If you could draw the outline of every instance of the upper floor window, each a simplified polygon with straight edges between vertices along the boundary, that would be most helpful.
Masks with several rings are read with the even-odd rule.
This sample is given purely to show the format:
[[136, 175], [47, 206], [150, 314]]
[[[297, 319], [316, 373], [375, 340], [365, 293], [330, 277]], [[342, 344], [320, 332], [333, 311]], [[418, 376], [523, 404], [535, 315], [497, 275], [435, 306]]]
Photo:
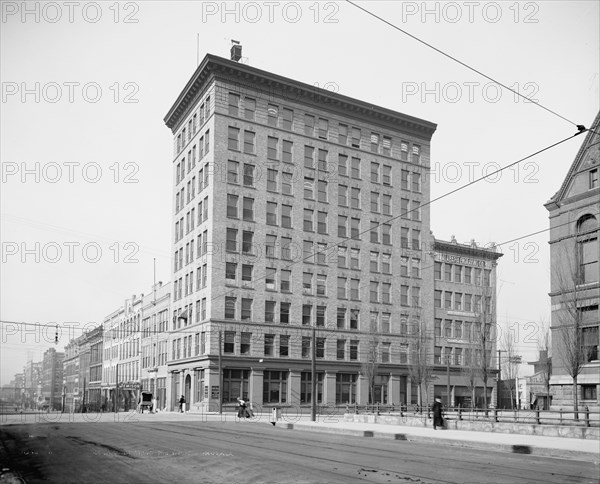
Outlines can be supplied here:
[[599, 182], [598, 169], [596, 168], [589, 171], [589, 188], [591, 189], [596, 188], [599, 186]]
[[233, 93], [229, 92], [228, 107], [228, 111], [229, 115], [238, 117], [239, 113], [240, 95]]

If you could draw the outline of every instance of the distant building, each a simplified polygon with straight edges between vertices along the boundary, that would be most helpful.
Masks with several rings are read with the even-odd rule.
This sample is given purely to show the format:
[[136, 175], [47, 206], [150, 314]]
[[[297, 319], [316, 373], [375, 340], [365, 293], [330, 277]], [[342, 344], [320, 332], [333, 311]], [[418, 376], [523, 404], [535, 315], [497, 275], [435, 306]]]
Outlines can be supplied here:
[[44, 400], [42, 393], [42, 362], [34, 362], [30, 360], [26, 364], [23, 371], [24, 378], [23, 407], [27, 409], [38, 409], [38, 402], [42, 403]]
[[80, 346], [86, 336], [82, 336], [69, 341], [65, 348], [62, 397], [63, 402], [63, 411], [71, 413], [81, 411], [81, 406], [83, 402], [83, 379], [80, 379]]
[[57, 352], [54, 348], [50, 348], [44, 352], [42, 364], [42, 393], [46, 403], [51, 410], [62, 410], [63, 367], [63, 363], [65, 355], [63, 352]]
[[551, 408], [552, 402], [552, 397], [547, 384], [550, 380], [552, 373], [552, 357], [548, 355], [548, 350], [540, 350], [538, 360], [533, 362], [528, 363], [534, 367], [534, 372], [532, 376], [525, 377], [527, 389], [524, 400], [526, 404], [526, 408], [537, 408], [546, 410]]
[[[434, 394], [441, 397], [447, 405], [466, 407], [484, 407], [482, 371], [483, 357], [487, 359], [488, 377], [486, 390], [488, 407], [496, 404], [496, 381], [498, 373], [497, 367], [495, 330], [496, 326], [496, 291], [497, 261], [502, 255], [494, 245], [488, 248], [480, 247], [473, 240], [466, 244], [458, 243], [453, 236], [450, 242], [432, 238], [434, 265], [434, 323], [433, 334]], [[408, 261], [401, 259], [401, 271], [407, 271]], [[448, 386], [450, 390], [450, 399], [448, 400]]]
[[559, 190], [545, 205], [549, 213], [550, 224], [551, 320], [552, 342], [552, 407], [557, 409], [572, 406], [574, 401], [572, 372], [567, 362], [573, 354], [573, 349], [581, 348], [583, 366], [577, 378], [577, 395], [580, 407], [600, 408], [600, 361], [598, 349], [600, 342], [600, 315], [599, 311], [600, 293], [599, 235], [600, 225], [600, 187], [599, 180], [600, 158], [600, 113], [598, 113], [579, 150]]

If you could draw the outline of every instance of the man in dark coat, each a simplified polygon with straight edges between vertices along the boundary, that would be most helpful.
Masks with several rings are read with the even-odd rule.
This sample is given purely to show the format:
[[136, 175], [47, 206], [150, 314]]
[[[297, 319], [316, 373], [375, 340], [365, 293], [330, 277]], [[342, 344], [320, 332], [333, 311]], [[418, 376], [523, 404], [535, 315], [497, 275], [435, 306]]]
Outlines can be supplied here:
[[432, 407], [433, 417], [433, 427], [435, 431], [439, 427], [443, 429], [444, 426], [442, 414], [442, 405], [440, 397], [436, 397], [434, 403]]
[[179, 400], [179, 408], [181, 413], [184, 413], [184, 405], [186, 402], [184, 395], [181, 395], [180, 399]]

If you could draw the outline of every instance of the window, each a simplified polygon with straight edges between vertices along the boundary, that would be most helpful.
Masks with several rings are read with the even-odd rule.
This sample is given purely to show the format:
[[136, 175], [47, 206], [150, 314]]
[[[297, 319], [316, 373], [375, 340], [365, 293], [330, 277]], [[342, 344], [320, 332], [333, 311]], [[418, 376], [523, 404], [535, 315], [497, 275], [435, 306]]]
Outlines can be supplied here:
[[389, 363], [390, 361], [390, 351], [391, 343], [389, 342], [384, 342], [382, 343], [381, 352], [381, 362], [384, 363]]
[[269, 225], [277, 225], [277, 203], [273, 202], [267, 202], [266, 205], [266, 223]]
[[442, 263], [440, 262], [435, 262], [434, 265], [434, 276], [435, 280], [441, 280], [441, 271]]
[[392, 167], [387, 165], [383, 165], [382, 183], [387, 186], [391, 186], [391, 175]]
[[312, 305], [308, 304], [304, 304], [302, 307], [302, 325], [311, 325], [312, 323]]
[[338, 237], [345, 238], [347, 237], [347, 225], [348, 217], [340, 215], [338, 215]]
[[577, 231], [579, 235], [577, 241], [577, 254], [579, 266], [578, 284], [586, 284], [598, 281], [599, 245], [597, 236], [589, 231], [599, 227], [596, 218], [592, 215], [588, 214], [580, 218], [577, 224]]
[[224, 334], [224, 340], [223, 352], [226, 353], [234, 353], [235, 337], [235, 332], [225, 331]]
[[338, 246], [338, 260], [337, 258], [338, 264], [338, 268], [346, 268], [347, 266], [347, 255], [348, 251], [346, 247], [340, 246]]
[[383, 136], [382, 153], [386, 156], [391, 156], [391, 153], [392, 141], [391, 137], [385, 136]]
[[451, 309], [452, 307], [452, 292], [450, 291], [444, 291], [444, 308], [447, 309]]
[[412, 150], [412, 163], [417, 164], [421, 163], [420, 162], [420, 147], [416, 145], [413, 145]]
[[253, 249], [253, 232], [249, 231], [243, 231], [242, 234], [242, 253], [247, 254], [251, 254], [254, 252]]
[[401, 305], [404, 306], [408, 306], [409, 304], [409, 294], [408, 296], [409, 290], [409, 286], [405, 285], [401, 285], [400, 300]]
[[[312, 399], [312, 372], [301, 372], [301, 379], [300, 402], [301, 404], [311, 403]], [[323, 388], [324, 372], [316, 372], [316, 392], [317, 396], [316, 403], [322, 403], [323, 393]], [[309, 356], [310, 346], [310, 341], [308, 341], [308, 348], [306, 356], [307, 358]], [[304, 344], [304, 337], [303, 342]]]
[[391, 325], [390, 327], [391, 314], [389, 313], [382, 313], [381, 316], [381, 332], [386, 333], [390, 333]]
[[350, 299], [355, 300], [360, 300], [359, 290], [359, 286], [360, 280], [356, 279], [351, 279], [350, 292]]
[[406, 142], [401, 142], [400, 149], [400, 159], [403, 161], [408, 161], [408, 143]]
[[280, 284], [280, 288], [281, 292], [290, 292], [290, 287], [291, 271], [289, 270], [281, 270]]
[[225, 243], [225, 247], [228, 252], [237, 252], [237, 230], [235, 229], [227, 229], [227, 239]]
[[[337, 288], [337, 297], [340, 299], [346, 299], [346, 290], [347, 278], [343, 277], [338, 277], [337, 280], [338, 281]], [[339, 315], [339, 309], [338, 311], [338, 317]]]
[[240, 130], [239, 128], [231, 127], [231, 125], [228, 129], [228, 149], [232, 150], [239, 151], [239, 140]]
[[265, 282], [267, 291], [268, 290], [275, 290], [275, 281], [276, 269], [267, 267], [266, 270]]
[[312, 281], [313, 277], [313, 273], [308, 272], [304, 272], [303, 275], [303, 294], [307, 295], [311, 295], [313, 294]]
[[292, 162], [292, 158], [293, 142], [288, 140], [283, 140], [282, 143], [282, 161], [285, 162], [291, 163]]
[[274, 318], [276, 302], [272, 301], [265, 301], [265, 322], [274, 322]]
[[304, 209], [304, 214], [303, 225], [304, 231], [314, 231], [313, 228], [313, 224], [314, 210], [310, 209]]
[[597, 400], [597, 386], [595, 385], [582, 385], [581, 387], [582, 395], [582, 399], [585, 400]]
[[327, 202], [328, 200], [327, 194], [328, 184], [326, 181], [320, 180], [318, 182], [318, 201], [321, 202]]
[[420, 276], [420, 259], [416, 258], [412, 258], [411, 269], [411, 277], [415, 278], [419, 278]]
[[386, 253], [382, 253], [384, 254], [381, 254], [381, 272], [385, 273], [386, 274], [391, 274], [391, 254]]
[[[599, 326], [594, 326], [590, 327], [585, 327], [581, 328], [581, 336], [584, 353], [584, 361], [588, 362], [598, 360], [599, 332]], [[598, 314], [598, 306], [595, 306], [595, 311], [596, 317]], [[598, 321], [596, 318], [596, 322]]]
[[304, 359], [310, 357], [311, 353], [311, 338], [306, 336], [302, 336], [302, 342], [301, 355]]
[[348, 134], [348, 126], [344, 124], [339, 124], [338, 129], [338, 143], [345, 145], [347, 144]]
[[231, 218], [238, 218], [238, 202], [239, 198], [238, 195], [231, 194], [227, 194], [227, 216]]
[[348, 157], [347, 155], [339, 154], [338, 157], [338, 175], [343, 176], [348, 176]]
[[231, 283], [235, 283], [236, 280], [237, 264], [232, 262], [227, 262], [226, 265], [226, 282]]
[[421, 191], [421, 177], [420, 173], [413, 172], [411, 177], [412, 181], [412, 191], [418, 193], [422, 192]]
[[283, 108], [283, 114], [282, 127], [287, 130], [292, 130], [293, 124], [293, 110], [288, 108]]
[[319, 125], [318, 134], [320, 139], [325, 139], [325, 141], [328, 137], [328, 120], [323, 118], [319, 118]]
[[359, 269], [360, 259], [360, 249], [355, 248], [351, 248], [350, 251], [350, 268], [353, 269]]
[[356, 148], [360, 148], [361, 135], [361, 131], [359, 128], [353, 127], [352, 128], [352, 136], [351, 143], [352, 147]]
[[283, 324], [289, 324], [289, 320], [291, 303], [287, 302], [284, 302], [280, 303], [280, 323]]
[[351, 162], [351, 177], [356, 179], [360, 179], [360, 159], [355, 157], [352, 157]]
[[321, 327], [325, 326], [326, 310], [326, 306], [317, 306], [316, 309], [316, 326], [320, 326]]
[[373, 272], [379, 272], [379, 253], [374, 251], [371, 251], [370, 256], [370, 271]]
[[351, 188], [351, 208], [360, 209], [360, 188], [356, 188], [355, 187]]
[[252, 333], [247, 332], [243, 332], [241, 333], [240, 354], [250, 354], [251, 346], [251, 337]]
[[292, 195], [293, 180], [292, 173], [290, 172], [283, 171], [282, 174], [282, 194], [287, 195]]
[[390, 304], [391, 302], [391, 284], [389, 283], [382, 283], [382, 295], [381, 293], [382, 299], [382, 303], [385, 303]]
[[407, 170], [401, 170], [401, 189], [404, 190], [408, 190], [409, 180], [409, 171]]
[[382, 211], [384, 215], [388, 215], [388, 216], [392, 214], [391, 209], [392, 204], [391, 199], [391, 195], [385, 194], [383, 194], [382, 199]]
[[316, 358], [324, 358], [325, 354], [325, 342], [326, 338], [316, 338]]
[[375, 162], [371, 162], [371, 182], [375, 183], [379, 183], [380, 164]]
[[271, 334], [265, 334], [264, 337], [264, 356], [274, 356], [274, 341], [275, 335]]
[[383, 244], [387, 245], [391, 245], [391, 225], [389, 224], [382, 224], [381, 226], [382, 242]]
[[253, 121], [255, 120], [256, 102], [256, 100], [251, 98], [245, 98], [244, 101], [244, 115], [245, 119]]
[[267, 123], [268, 121], [268, 125], [277, 127], [278, 125], [279, 109], [277, 105], [272, 104], [268, 104], [267, 112], [268, 118]]
[[236, 116], [236, 118], [239, 114], [239, 111], [240, 95], [229, 92], [228, 114], [231, 116]]
[[246, 221], [254, 221], [254, 198], [244, 197], [243, 200], [243, 220]]
[[315, 122], [315, 117], [311, 115], [307, 114], [305, 114], [304, 123], [305, 127], [304, 128], [304, 132], [305, 134], [310, 136], [314, 136]]
[[327, 234], [327, 212], [323, 212], [319, 211], [317, 215], [317, 230], [319, 234]]
[[317, 274], [316, 279], [316, 292], [317, 296], [326, 296], [327, 294], [326, 287], [327, 279], [327, 275], [321, 274]]
[[305, 145], [304, 156], [304, 167], [309, 168], [314, 168], [314, 147]]
[[274, 169], [267, 169], [267, 191], [277, 192], [278, 190], [278, 171]]
[[374, 221], [370, 221], [370, 242], [375, 243], [379, 243], [379, 226], [378, 222]]
[[379, 208], [380, 194], [377, 192], [371, 192], [370, 207], [371, 212], [379, 213]]
[[252, 276], [253, 266], [248, 264], [242, 264], [242, 282], [251, 282], [252, 280]]
[[336, 373], [336, 404], [351, 404], [356, 402], [356, 386], [357, 376], [356, 374], [342, 373]]
[[404, 248], [409, 248], [409, 229], [405, 227], [401, 227], [401, 247]]
[[357, 340], [352, 340], [350, 341], [349, 350], [349, 356], [350, 360], [355, 361], [358, 359], [358, 349], [359, 341]]
[[314, 179], [309, 177], [304, 177], [304, 199], [314, 200]]
[[376, 303], [379, 302], [379, 282], [375, 281], [371, 281], [370, 284], [370, 302]]
[[267, 158], [271, 160], [278, 160], [278, 139], [274, 137], [269, 136], [267, 140]]
[[466, 267], [465, 265], [464, 270], [464, 283], [469, 284], [471, 284], [472, 278], [472, 268], [470, 267]]
[[420, 250], [420, 230], [412, 229], [412, 249]]
[[244, 320], [248, 320], [252, 319], [252, 304], [253, 300], [251, 299], [246, 298], [242, 298], [241, 319]]
[[408, 219], [410, 218], [409, 211], [409, 200], [404, 198], [401, 198], [401, 218], [404, 219]]
[[342, 339], [338, 339], [336, 347], [337, 347], [336, 355], [338, 360], [344, 360], [345, 358], [345, 352], [346, 340]]
[[419, 221], [421, 220], [421, 207], [420, 209], [421, 204], [419, 201], [413, 200], [412, 203], [412, 211], [411, 209], [412, 216], [412, 220]]
[[281, 242], [281, 259], [286, 260], [292, 260], [292, 252], [291, 248], [292, 244], [292, 239], [287, 237], [282, 237]]
[[239, 162], [230, 160], [228, 160], [227, 182], [230, 183], [235, 183], [235, 184], [239, 183]]
[[244, 153], [250, 154], [254, 154], [255, 152], [255, 133], [251, 131], [244, 131]]
[[282, 357], [288, 357], [289, 355], [289, 344], [290, 336], [288, 335], [280, 335], [279, 356]]
[[[338, 308], [337, 311], [337, 328], [340, 329], [345, 329], [346, 325], [346, 315], [347, 311], [346, 308]], [[344, 284], [344, 291], [345, 289], [345, 282]]]
[[460, 283], [462, 280], [461, 276], [462, 274], [462, 266], [457, 264], [455, 265], [454, 266], [454, 282], [456, 282]]

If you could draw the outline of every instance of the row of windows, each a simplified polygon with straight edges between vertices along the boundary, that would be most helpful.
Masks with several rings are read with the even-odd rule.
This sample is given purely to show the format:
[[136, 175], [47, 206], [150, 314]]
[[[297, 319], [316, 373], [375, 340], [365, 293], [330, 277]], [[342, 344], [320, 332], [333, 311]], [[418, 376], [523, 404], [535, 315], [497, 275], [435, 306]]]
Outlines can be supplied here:
[[158, 333], [164, 332], [168, 330], [167, 326], [168, 322], [168, 310], [164, 310], [145, 318], [142, 322], [142, 338], [146, 338]]
[[[483, 361], [483, 353], [481, 349], [477, 348], [446, 347], [434, 346], [434, 364], [447, 364], [455, 366], [463, 366], [480, 368]], [[491, 364], [492, 352], [487, 350], [485, 353], [488, 367]]]
[[149, 368], [166, 365], [167, 361], [167, 357], [168, 341], [161, 341], [154, 345], [150, 345], [142, 347], [142, 369]]
[[483, 311], [488, 314], [491, 314], [491, 296], [487, 296], [475, 295], [467, 293], [461, 293], [448, 291], [434, 290], [434, 307], [436, 308], [453, 309], [458, 311], [475, 312], [479, 312]]
[[184, 297], [194, 293], [194, 279], [195, 281], [196, 292], [207, 287], [208, 277], [208, 269], [206, 263], [201, 266], [196, 268], [196, 273], [195, 278], [193, 270], [178, 279], [174, 280], [173, 295], [173, 300], [176, 301]]
[[[197, 258], [201, 258], [208, 254], [208, 230], [205, 230], [204, 232], [198, 235], [195, 243], [194, 240], [187, 242], [185, 246], [175, 251], [174, 258], [174, 272], [178, 271], [184, 267], [184, 253], [185, 255], [185, 266], [186, 266], [194, 261], [194, 250], [196, 250]], [[193, 249], [195, 245], [197, 249]]]
[[203, 190], [209, 186], [211, 164], [206, 162], [198, 171], [187, 183], [187, 190], [186, 186], [182, 186], [176, 193], [175, 206], [175, 213], [177, 213], [181, 210], [195, 198], [196, 194], [196, 188], [199, 195], [201, 194]]
[[[408, 161], [410, 143], [406, 141], [396, 141], [396, 146], [392, 137], [371, 131], [363, 139], [363, 132], [361, 128], [337, 122], [337, 132], [331, 131], [329, 120], [323, 117], [319, 117], [306, 113], [302, 116], [295, 115], [294, 111], [287, 107], [269, 103], [266, 110], [267, 125], [290, 131], [299, 131], [306, 135], [328, 141], [333, 141], [346, 146], [359, 149], [368, 149], [374, 153], [390, 156], [397, 155], [402, 161]], [[236, 117], [241, 117], [249, 121], [256, 121], [257, 99], [230, 92], [228, 98], [228, 115]], [[413, 144], [410, 153], [410, 161], [417, 164], [420, 162], [420, 145]], [[302, 118], [303, 124], [299, 123]]]
[[491, 286], [491, 270], [487, 269], [475, 268], [468, 266], [464, 266], [457, 264], [434, 262], [434, 278], [437, 280], [458, 283], [472, 284], [476, 285]]
[[177, 360], [206, 354], [206, 332], [198, 332], [193, 335], [189, 335], [172, 340], [172, 360]]
[[201, 128], [208, 119], [211, 111], [211, 98], [209, 94], [204, 101], [200, 105], [198, 110], [190, 116], [186, 126], [185, 122], [183, 127], [175, 139], [174, 151], [176, 155], [183, 150], [185, 146], [192, 138], [196, 134], [197, 130]]
[[481, 330], [481, 322], [474, 322], [455, 320], [443, 319], [435, 319], [434, 326], [434, 335], [437, 337], [454, 338], [469, 341], [477, 340], [477, 336]]
[[209, 212], [209, 208], [208, 195], [203, 200], [199, 201], [197, 208], [197, 219], [196, 216], [196, 207], [191, 208], [187, 213], [185, 219], [182, 216], [175, 224], [175, 242], [177, 242], [181, 239], [195, 229], [196, 224], [199, 226], [208, 220]]
[[176, 186], [185, 178], [186, 174], [191, 172], [195, 167], [197, 162], [200, 162], [210, 151], [210, 130], [206, 130], [205, 134], [199, 138], [198, 145], [194, 144], [188, 152], [187, 157], [184, 156], [176, 166]]

